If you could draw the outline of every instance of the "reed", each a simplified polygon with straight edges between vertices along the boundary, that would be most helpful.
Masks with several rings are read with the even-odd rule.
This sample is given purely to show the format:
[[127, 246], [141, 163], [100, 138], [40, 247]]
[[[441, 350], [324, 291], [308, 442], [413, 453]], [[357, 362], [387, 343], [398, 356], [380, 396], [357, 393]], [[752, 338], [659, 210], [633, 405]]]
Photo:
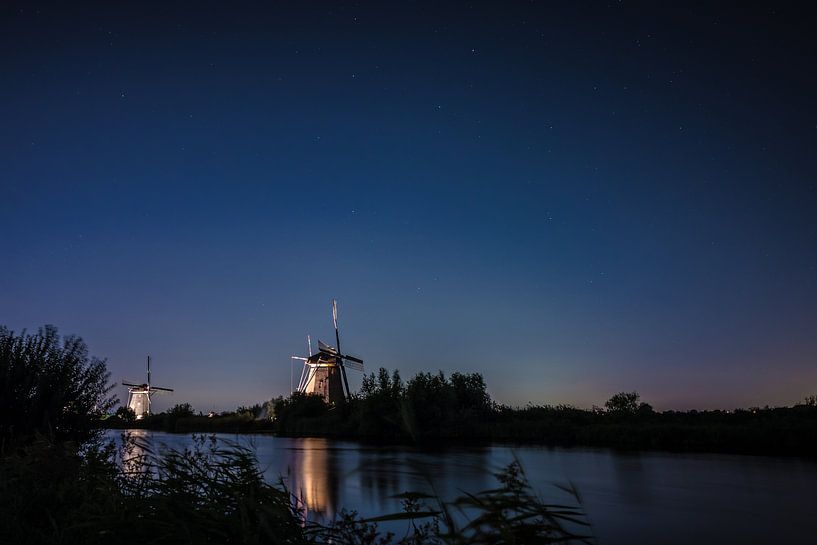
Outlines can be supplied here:
[[[498, 487], [445, 501], [434, 494], [404, 493], [404, 511], [364, 520], [353, 511], [345, 511], [328, 524], [305, 520], [297, 501], [281, 482], [266, 483], [252, 449], [241, 444], [200, 435], [185, 449], [156, 452], [148, 442], [125, 434], [122, 450], [115, 452], [111, 444], [88, 445], [80, 450], [72, 445], [37, 442], [0, 461], [0, 542], [24, 544], [145, 544], [220, 544], [367, 545], [454, 545], [588, 542], [588, 528], [577, 500], [574, 506], [546, 504], [532, 491], [518, 461], [498, 475]], [[400, 537], [381, 530], [378, 524], [385, 521], [405, 521], [409, 529]]]

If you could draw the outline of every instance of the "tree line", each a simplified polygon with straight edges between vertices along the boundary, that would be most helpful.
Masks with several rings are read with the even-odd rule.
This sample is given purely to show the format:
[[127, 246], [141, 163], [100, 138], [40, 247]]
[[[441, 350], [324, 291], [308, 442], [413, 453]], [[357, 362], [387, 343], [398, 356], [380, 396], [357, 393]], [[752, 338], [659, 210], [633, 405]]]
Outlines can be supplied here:
[[655, 411], [650, 404], [642, 401], [638, 392], [621, 392], [613, 395], [600, 407], [585, 409], [564, 405], [533, 405], [514, 407], [497, 403], [490, 398], [482, 375], [475, 373], [420, 373], [404, 383], [397, 371], [382, 369], [365, 377], [360, 391], [343, 407], [328, 407], [319, 396], [297, 394], [274, 401], [273, 429], [280, 434], [341, 436], [360, 439], [435, 443], [477, 441], [528, 442], [555, 445], [686, 451], [708, 451], [741, 453], [817, 455], [817, 397], [811, 396], [791, 407], [757, 407], [727, 411]]
[[514, 407], [492, 401], [483, 377], [477, 373], [420, 373], [404, 382], [399, 372], [381, 369], [364, 377], [361, 389], [342, 406], [330, 407], [321, 396], [296, 393], [209, 417], [195, 412], [189, 404], [179, 404], [165, 412], [137, 421], [113, 418], [105, 422], [108, 427], [141, 427], [176, 432], [273, 433], [292, 436], [321, 436], [384, 442], [444, 444], [474, 442], [507, 442], [645, 450], [659, 450], [817, 456], [817, 397], [811, 396], [791, 407], [754, 407], [727, 411], [721, 410], [657, 411], [635, 391], [614, 393], [602, 406], [584, 409], [566, 405], [534, 405]]

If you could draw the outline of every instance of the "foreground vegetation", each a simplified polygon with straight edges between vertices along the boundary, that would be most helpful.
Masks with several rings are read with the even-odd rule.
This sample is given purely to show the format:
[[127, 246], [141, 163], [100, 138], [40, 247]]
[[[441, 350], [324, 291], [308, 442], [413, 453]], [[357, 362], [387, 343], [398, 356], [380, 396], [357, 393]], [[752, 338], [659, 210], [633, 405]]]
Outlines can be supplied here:
[[[544, 504], [529, 487], [520, 466], [515, 463], [498, 475], [498, 488], [466, 495], [449, 502], [425, 493], [402, 493], [404, 511], [365, 520], [353, 511], [342, 511], [334, 521], [306, 520], [299, 503], [282, 484], [266, 483], [253, 453], [241, 445], [198, 436], [188, 450], [163, 452], [160, 457], [151, 451], [149, 445], [127, 437], [123, 460], [118, 460], [112, 448], [97, 445], [78, 452], [64, 445], [36, 443], [0, 461], [0, 540], [5, 543], [28, 544], [132, 544], [152, 543], [173, 544], [242, 544], [457, 545], [499, 543], [520, 544], [574, 542], [589, 543], [588, 526], [579, 507]], [[406, 527], [399, 537], [379, 529], [378, 523], [389, 521]]]
[[[149, 445], [127, 437], [121, 460], [111, 446], [89, 445], [79, 452], [67, 445], [36, 442], [0, 460], [0, 542], [26, 544], [85, 544], [130, 543], [195, 544], [209, 543], [230, 544], [443, 545], [506, 543], [511, 544], [590, 543], [588, 523], [577, 506], [546, 505], [532, 492], [517, 462], [498, 475], [498, 488], [463, 496], [447, 503], [434, 495], [412, 492], [402, 494], [404, 511], [365, 520], [353, 511], [343, 511], [332, 522], [307, 520], [299, 503], [282, 484], [266, 483], [253, 453], [241, 445], [198, 436], [190, 449], [154, 454]], [[378, 523], [388, 521], [406, 526], [399, 538], [392, 532], [380, 531]]]
[[[54, 328], [47, 328], [34, 335], [16, 335], [0, 326], [0, 387], [5, 409], [0, 416], [0, 543], [31, 544], [144, 544], [213, 544], [460, 545], [499, 543], [515, 544], [589, 542], [587, 523], [577, 505], [546, 505], [532, 492], [518, 462], [497, 475], [499, 483], [495, 489], [465, 495], [449, 503], [429, 494], [410, 492], [401, 495], [404, 511], [365, 520], [352, 511], [344, 511], [333, 522], [307, 520], [298, 500], [281, 484], [266, 483], [253, 452], [241, 445], [198, 436], [185, 451], [152, 452], [149, 444], [125, 435], [122, 450], [102, 441], [96, 425], [113, 405], [104, 361], [89, 358], [84, 343], [74, 336], [61, 340]], [[379, 529], [378, 522], [405, 523], [406, 529], [399, 537]], [[179, 406], [167, 418], [190, 418], [190, 406]], [[120, 411], [120, 420], [129, 418], [127, 411]]]

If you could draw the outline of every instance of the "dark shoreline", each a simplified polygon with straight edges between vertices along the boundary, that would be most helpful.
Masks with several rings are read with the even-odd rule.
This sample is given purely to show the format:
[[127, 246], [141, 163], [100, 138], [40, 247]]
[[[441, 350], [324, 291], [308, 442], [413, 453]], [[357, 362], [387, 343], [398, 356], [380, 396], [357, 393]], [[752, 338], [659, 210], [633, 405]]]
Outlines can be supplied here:
[[[256, 426], [221, 426], [217, 425], [199, 426], [184, 425], [176, 429], [169, 429], [159, 426], [104, 426], [105, 430], [120, 431], [139, 429], [182, 435], [196, 434], [261, 435], [286, 438], [312, 438], [354, 442], [366, 446], [416, 448], [427, 450], [444, 450], [449, 448], [501, 446], [518, 446], [566, 449], [590, 449], [609, 450], [621, 453], [653, 453], [702, 455], [706, 454], [798, 458], [817, 461], [817, 452], [811, 444], [793, 444], [788, 440], [777, 444], [757, 443], [750, 448], [697, 441], [693, 443], [670, 445], [652, 442], [557, 441], [540, 438], [484, 437], [426, 437], [414, 440], [408, 437], [386, 437], [366, 436], [344, 433], [282, 433], [265, 424]], [[692, 428], [686, 430], [685, 438], [705, 430]], [[753, 435], [753, 430], [749, 429], [732, 430], [748, 436]], [[605, 435], [619, 430], [607, 429]], [[788, 436], [796, 432], [789, 430]], [[672, 430], [668, 427], [664, 432]]]
[[339, 405], [330, 405], [322, 396], [297, 393], [261, 404], [215, 415], [197, 415], [189, 404], [180, 404], [165, 412], [136, 421], [125, 409], [103, 422], [103, 426], [111, 428], [133, 427], [184, 433], [272, 433], [279, 436], [333, 438], [381, 444], [416, 445], [482, 445], [498, 443], [557, 447], [593, 447], [629, 451], [693, 452], [779, 456], [817, 457], [817, 398], [813, 397], [793, 406], [703, 411], [656, 411], [635, 392], [621, 392], [611, 397], [602, 408], [587, 410], [568, 406], [530, 405], [518, 408], [498, 404], [491, 399], [481, 374], [453, 373], [449, 378], [442, 374], [419, 373], [404, 384], [397, 371], [390, 373], [382, 367], [377, 375], [373, 373], [364, 378], [360, 391]]

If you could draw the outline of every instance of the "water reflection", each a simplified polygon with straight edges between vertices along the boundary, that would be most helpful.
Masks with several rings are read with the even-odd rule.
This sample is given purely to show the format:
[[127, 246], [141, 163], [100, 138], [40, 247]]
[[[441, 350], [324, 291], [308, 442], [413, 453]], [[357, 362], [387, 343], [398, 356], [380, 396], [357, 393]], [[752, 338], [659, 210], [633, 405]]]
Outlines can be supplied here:
[[122, 465], [125, 469], [126, 474], [133, 476], [137, 476], [149, 470], [142, 462], [149, 453], [151, 448], [150, 440], [152, 432], [141, 429], [134, 429], [123, 432], [122, 436], [128, 438], [128, 440], [123, 440], [119, 450], [119, 454]]
[[361, 490], [361, 494], [369, 503], [377, 501], [381, 498], [388, 498], [406, 490], [406, 483], [405, 466], [400, 459], [392, 453], [387, 453], [372, 449], [360, 452], [357, 473], [357, 482]]
[[[628, 502], [632, 502], [638, 504], [642, 504], [650, 501], [650, 479], [648, 473], [648, 467], [644, 464], [640, 453], [625, 453], [612, 459], [612, 471], [615, 476], [618, 488], [622, 496], [626, 498]], [[657, 484], [653, 479], [653, 485]]]
[[329, 518], [334, 517], [337, 508], [340, 478], [336, 452], [328, 447], [328, 440], [308, 438], [294, 440], [289, 461], [289, 488], [299, 499], [306, 515], [311, 518], [322, 517]]
[[[429, 491], [431, 486], [444, 500], [496, 486], [493, 474], [518, 457], [534, 489], [547, 500], [565, 504], [565, 499], [554, 483], [575, 483], [599, 541], [604, 544], [659, 543], [669, 545], [741, 543], [746, 544], [812, 542], [817, 529], [813, 514], [817, 511], [817, 464], [807, 460], [711, 455], [684, 455], [653, 453], [622, 454], [607, 450], [493, 446], [432, 451], [398, 447], [390, 448], [321, 439], [294, 439], [265, 436], [223, 436], [253, 446], [270, 483], [283, 476], [312, 518], [334, 517], [341, 508], [355, 509], [365, 518], [399, 511], [402, 505], [393, 496], [406, 490]], [[180, 450], [191, 445], [190, 436], [139, 431], [138, 436], [148, 441], [152, 449], [161, 451], [164, 446]]]
[[[476, 491], [492, 487], [496, 484], [492, 474], [503, 467], [491, 460], [490, 449], [479, 448], [449, 452], [432, 452], [403, 448], [367, 446], [315, 438], [275, 439], [276, 442], [287, 442], [285, 460], [276, 461], [275, 452], [259, 452], [259, 456], [272, 461], [280, 475], [280, 465], [286, 466], [286, 485], [299, 499], [302, 508], [311, 519], [328, 519], [334, 517], [343, 506], [367, 512], [366, 507], [377, 506], [370, 515], [399, 511], [402, 505], [395, 495], [408, 491], [419, 491], [434, 494], [449, 500], [467, 491]], [[273, 477], [272, 472], [268, 468], [267, 475]]]

